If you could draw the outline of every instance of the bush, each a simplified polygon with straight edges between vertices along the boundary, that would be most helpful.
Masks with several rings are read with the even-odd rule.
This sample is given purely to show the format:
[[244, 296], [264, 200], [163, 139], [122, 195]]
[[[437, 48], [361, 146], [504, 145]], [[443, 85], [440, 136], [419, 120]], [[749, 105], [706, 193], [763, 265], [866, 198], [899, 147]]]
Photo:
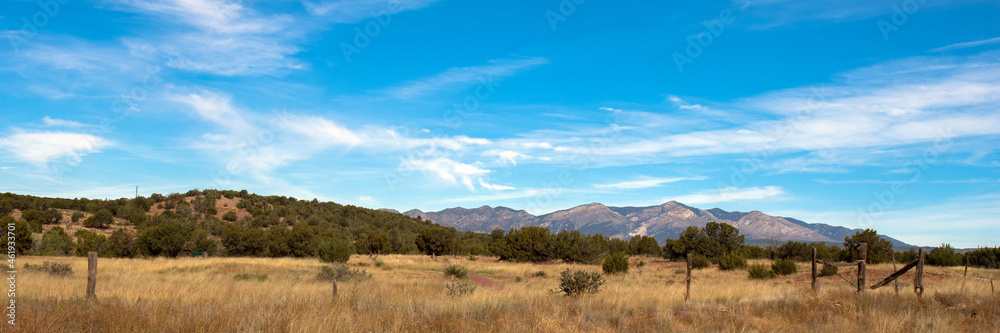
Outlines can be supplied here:
[[773, 263], [771, 267], [775, 274], [780, 275], [789, 275], [797, 272], [797, 267], [795, 261], [791, 259], [779, 259]]
[[71, 216], [71, 219], [72, 223], [76, 223], [85, 216], [84, 215], [82, 212], [76, 211], [78, 212], [74, 212]]
[[108, 226], [113, 223], [113, 214], [107, 209], [102, 209], [94, 215], [88, 218], [83, 221], [83, 226], [90, 228], [104, 228]]
[[321, 261], [326, 262], [331, 262], [346, 263], [350, 258], [352, 251], [352, 247], [348, 241], [338, 238], [332, 238], [320, 244], [318, 251], [318, 255]]
[[457, 281], [453, 281], [445, 285], [448, 290], [448, 296], [459, 297], [466, 295], [471, 294], [476, 290], [477, 286], [476, 284], [466, 280], [461, 280]]
[[711, 265], [711, 261], [705, 256], [700, 254], [695, 254], [692, 259], [692, 268], [695, 269], [702, 269], [707, 268]]
[[30, 271], [38, 271], [47, 273], [51, 275], [63, 277], [68, 276], [72, 274], [72, 269], [69, 263], [61, 263], [45, 261], [42, 265], [37, 265], [25, 264], [23, 269]]
[[603, 263], [602, 268], [604, 273], [608, 274], [627, 273], [629, 268], [629, 264], [627, 259], [622, 252], [616, 252], [606, 257]]
[[237, 213], [234, 211], [229, 211], [222, 216], [222, 219], [229, 222], [235, 222], [237, 219]]
[[769, 269], [763, 264], [756, 264], [750, 266], [748, 270], [750, 280], [751, 279], [762, 279], [760, 280], [776, 278], [776, 273]]
[[316, 276], [316, 280], [332, 281], [330, 280], [345, 281], [360, 281], [370, 279], [372, 275], [361, 269], [352, 269], [342, 263], [337, 265], [329, 266], [323, 266]]
[[963, 262], [963, 258], [961, 254], [956, 253], [950, 244], [942, 244], [942, 246], [933, 249], [928, 253], [926, 255], [925, 260], [928, 265], [941, 266], [960, 266]]
[[540, 277], [544, 278], [547, 277], [547, 273], [545, 271], [541, 270], [539, 270], [531, 275], [531, 277]]
[[838, 271], [838, 267], [837, 266], [827, 265], [823, 265], [819, 275], [822, 276], [831, 276], [836, 275]]
[[561, 273], [560, 284], [557, 290], [563, 292], [567, 296], [576, 296], [584, 294], [593, 294], [599, 292], [599, 287], [606, 282], [600, 274], [595, 272], [588, 272], [580, 270], [571, 272], [568, 268]]
[[56, 226], [45, 232], [44, 232], [38, 249], [41, 255], [55, 255], [57, 256], [68, 255], [76, 251], [76, 245], [71, 237], [66, 233], [62, 227]]
[[719, 263], [719, 268], [722, 270], [726, 270], [745, 269], [747, 266], [747, 260], [743, 256], [736, 252], [731, 252], [728, 254], [723, 256], [718, 259]]
[[459, 265], [448, 265], [445, 270], [445, 276], [449, 276], [457, 278], [462, 279], [466, 278], [468, 273], [468, 269], [463, 266]]

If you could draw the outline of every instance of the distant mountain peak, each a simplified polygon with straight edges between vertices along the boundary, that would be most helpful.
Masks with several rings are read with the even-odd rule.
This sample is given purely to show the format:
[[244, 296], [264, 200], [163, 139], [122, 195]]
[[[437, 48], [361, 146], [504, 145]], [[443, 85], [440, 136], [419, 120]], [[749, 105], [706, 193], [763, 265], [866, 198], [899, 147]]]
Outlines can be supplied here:
[[[782, 242], [790, 240], [812, 242], [839, 242], [847, 232], [853, 233], [851, 229], [820, 224], [810, 224], [796, 219], [772, 216], [758, 210], [748, 212], [726, 211], [719, 208], [704, 210], [688, 206], [672, 200], [660, 205], [645, 207], [611, 207], [595, 202], [537, 216], [524, 211], [501, 206], [493, 208], [485, 205], [475, 209], [451, 208], [436, 212], [408, 211], [404, 214], [411, 216], [421, 215], [426, 219], [464, 231], [489, 232], [495, 228], [508, 229], [529, 226], [543, 226], [555, 232], [562, 230], [577, 230], [586, 234], [600, 233], [608, 236], [624, 238], [636, 235], [650, 235], [661, 241], [670, 238], [675, 238], [689, 226], [701, 227], [712, 221], [729, 224], [739, 228], [749, 241], [764, 241], [773, 237]], [[899, 241], [886, 237], [895, 244]]]

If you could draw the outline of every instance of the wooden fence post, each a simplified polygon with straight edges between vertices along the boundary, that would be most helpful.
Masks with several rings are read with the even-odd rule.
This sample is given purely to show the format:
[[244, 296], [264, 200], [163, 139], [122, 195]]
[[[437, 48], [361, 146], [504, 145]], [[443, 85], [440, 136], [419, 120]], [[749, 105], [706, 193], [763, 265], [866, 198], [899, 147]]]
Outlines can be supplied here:
[[332, 280], [332, 297], [335, 301], [338, 296], [338, 293], [337, 280], [335, 276]]
[[859, 259], [858, 266], [858, 270], [857, 293], [863, 293], [865, 288], [866, 282], [866, 267], [868, 243], [860, 243], [858, 247], [858, 255]]
[[98, 257], [97, 252], [88, 252], [88, 279], [86, 293], [86, 298], [91, 299], [96, 299], [95, 289], [96, 289], [97, 263], [97, 259]]
[[689, 302], [688, 301], [690, 297], [691, 277], [693, 266], [692, 267], [693, 256], [691, 253], [687, 253], [686, 264], [687, 270], [686, 285], [685, 302]]
[[[894, 248], [891, 252], [893, 266], [893, 270], [896, 271], [898, 270], [896, 264]], [[898, 280], [893, 280], [895, 292], [898, 296], [899, 291], [898, 284]]]
[[812, 273], [812, 289], [815, 294], [819, 293], [818, 277], [817, 270], [817, 249], [814, 247], [812, 247], [812, 259], [811, 263]]
[[918, 259], [916, 268], [916, 272], [914, 280], [914, 291], [917, 295], [918, 299], [922, 299], [922, 295], [924, 291], [922, 280], [924, 268], [925, 258], [925, 252], [923, 248], [919, 248], [918, 253]]

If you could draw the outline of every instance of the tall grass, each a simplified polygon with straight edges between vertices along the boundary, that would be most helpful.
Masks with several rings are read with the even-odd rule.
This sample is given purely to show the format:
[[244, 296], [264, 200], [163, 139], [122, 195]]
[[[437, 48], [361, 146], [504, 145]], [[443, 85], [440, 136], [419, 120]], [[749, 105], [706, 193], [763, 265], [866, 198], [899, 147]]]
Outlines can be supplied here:
[[[449, 297], [447, 284], [453, 280], [441, 275], [442, 264], [421, 256], [388, 255], [380, 257], [391, 270], [373, 270], [371, 279], [338, 283], [339, 297], [331, 298], [331, 282], [315, 278], [325, 264], [313, 259], [215, 258], [173, 259], [99, 259], [97, 301], [85, 301], [86, 258], [50, 257], [19, 257], [18, 264], [51, 261], [71, 264], [74, 274], [58, 278], [42, 272], [19, 271], [18, 329], [28, 332], [109, 331], [150, 332], [260, 332], [481, 331], [486, 332], [565, 331], [631, 332], [636, 331], [830, 331], [853, 330], [887, 332], [940, 331], [990, 331], [1000, 327], [1000, 296], [990, 293], [989, 282], [970, 278], [1000, 278], [996, 270], [970, 269], [967, 282], [952, 269], [927, 268], [925, 299], [920, 302], [912, 292], [912, 272], [902, 277], [898, 297], [890, 285], [860, 296], [839, 276], [821, 278], [821, 295], [811, 294], [808, 270], [766, 281], [748, 280], [746, 270], [724, 271], [713, 268], [693, 271], [692, 302], [684, 303], [684, 276], [673, 273], [684, 265], [647, 257], [646, 272], [609, 276], [600, 293], [576, 298], [560, 296], [549, 291], [559, 285], [558, 273], [566, 269], [600, 272], [600, 267], [591, 265], [498, 263], [495, 258], [450, 258], [474, 273], [506, 284], [504, 289], [482, 288], [462, 297]], [[870, 265], [869, 281], [891, 273], [891, 265]], [[233, 278], [237, 276], [267, 276], [266, 280]], [[364, 257], [354, 256], [348, 265], [366, 262]], [[852, 281], [852, 269], [841, 269], [841, 274]], [[518, 276], [534, 276], [515, 283]]]

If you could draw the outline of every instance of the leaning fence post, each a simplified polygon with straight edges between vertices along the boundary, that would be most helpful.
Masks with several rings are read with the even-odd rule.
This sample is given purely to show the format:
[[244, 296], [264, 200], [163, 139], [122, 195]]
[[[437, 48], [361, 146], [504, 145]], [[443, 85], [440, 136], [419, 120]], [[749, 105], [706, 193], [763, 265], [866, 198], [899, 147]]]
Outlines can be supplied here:
[[690, 296], [691, 278], [692, 268], [692, 263], [693, 257], [691, 253], [687, 254], [686, 266], [687, 270], [686, 285], [685, 302], [689, 301]]
[[866, 280], [866, 267], [868, 243], [860, 243], [858, 247], [858, 255], [859, 259], [858, 266], [858, 270], [857, 293], [863, 293], [865, 288]]
[[818, 294], [819, 292], [818, 278], [817, 269], [817, 251], [815, 247], [812, 247], [812, 259], [811, 263], [812, 267], [812, 289], [814, 293]]
[[97, 252], [88, 252], [88, 279], [86, 293], [86, 298], [91, 299], [96, 299], [95, 289], [96, 289], [97, 262]]
[[922, 280], [924, 268], [925, 258], [925, 252], [923, 248], [919, 248], [918, 253], [918, 260], [916, 268], [916, 272], [914, 280], [914, 291], [917, 295], [918, 299], [922, 299], [922, 295], [924, 291]]

